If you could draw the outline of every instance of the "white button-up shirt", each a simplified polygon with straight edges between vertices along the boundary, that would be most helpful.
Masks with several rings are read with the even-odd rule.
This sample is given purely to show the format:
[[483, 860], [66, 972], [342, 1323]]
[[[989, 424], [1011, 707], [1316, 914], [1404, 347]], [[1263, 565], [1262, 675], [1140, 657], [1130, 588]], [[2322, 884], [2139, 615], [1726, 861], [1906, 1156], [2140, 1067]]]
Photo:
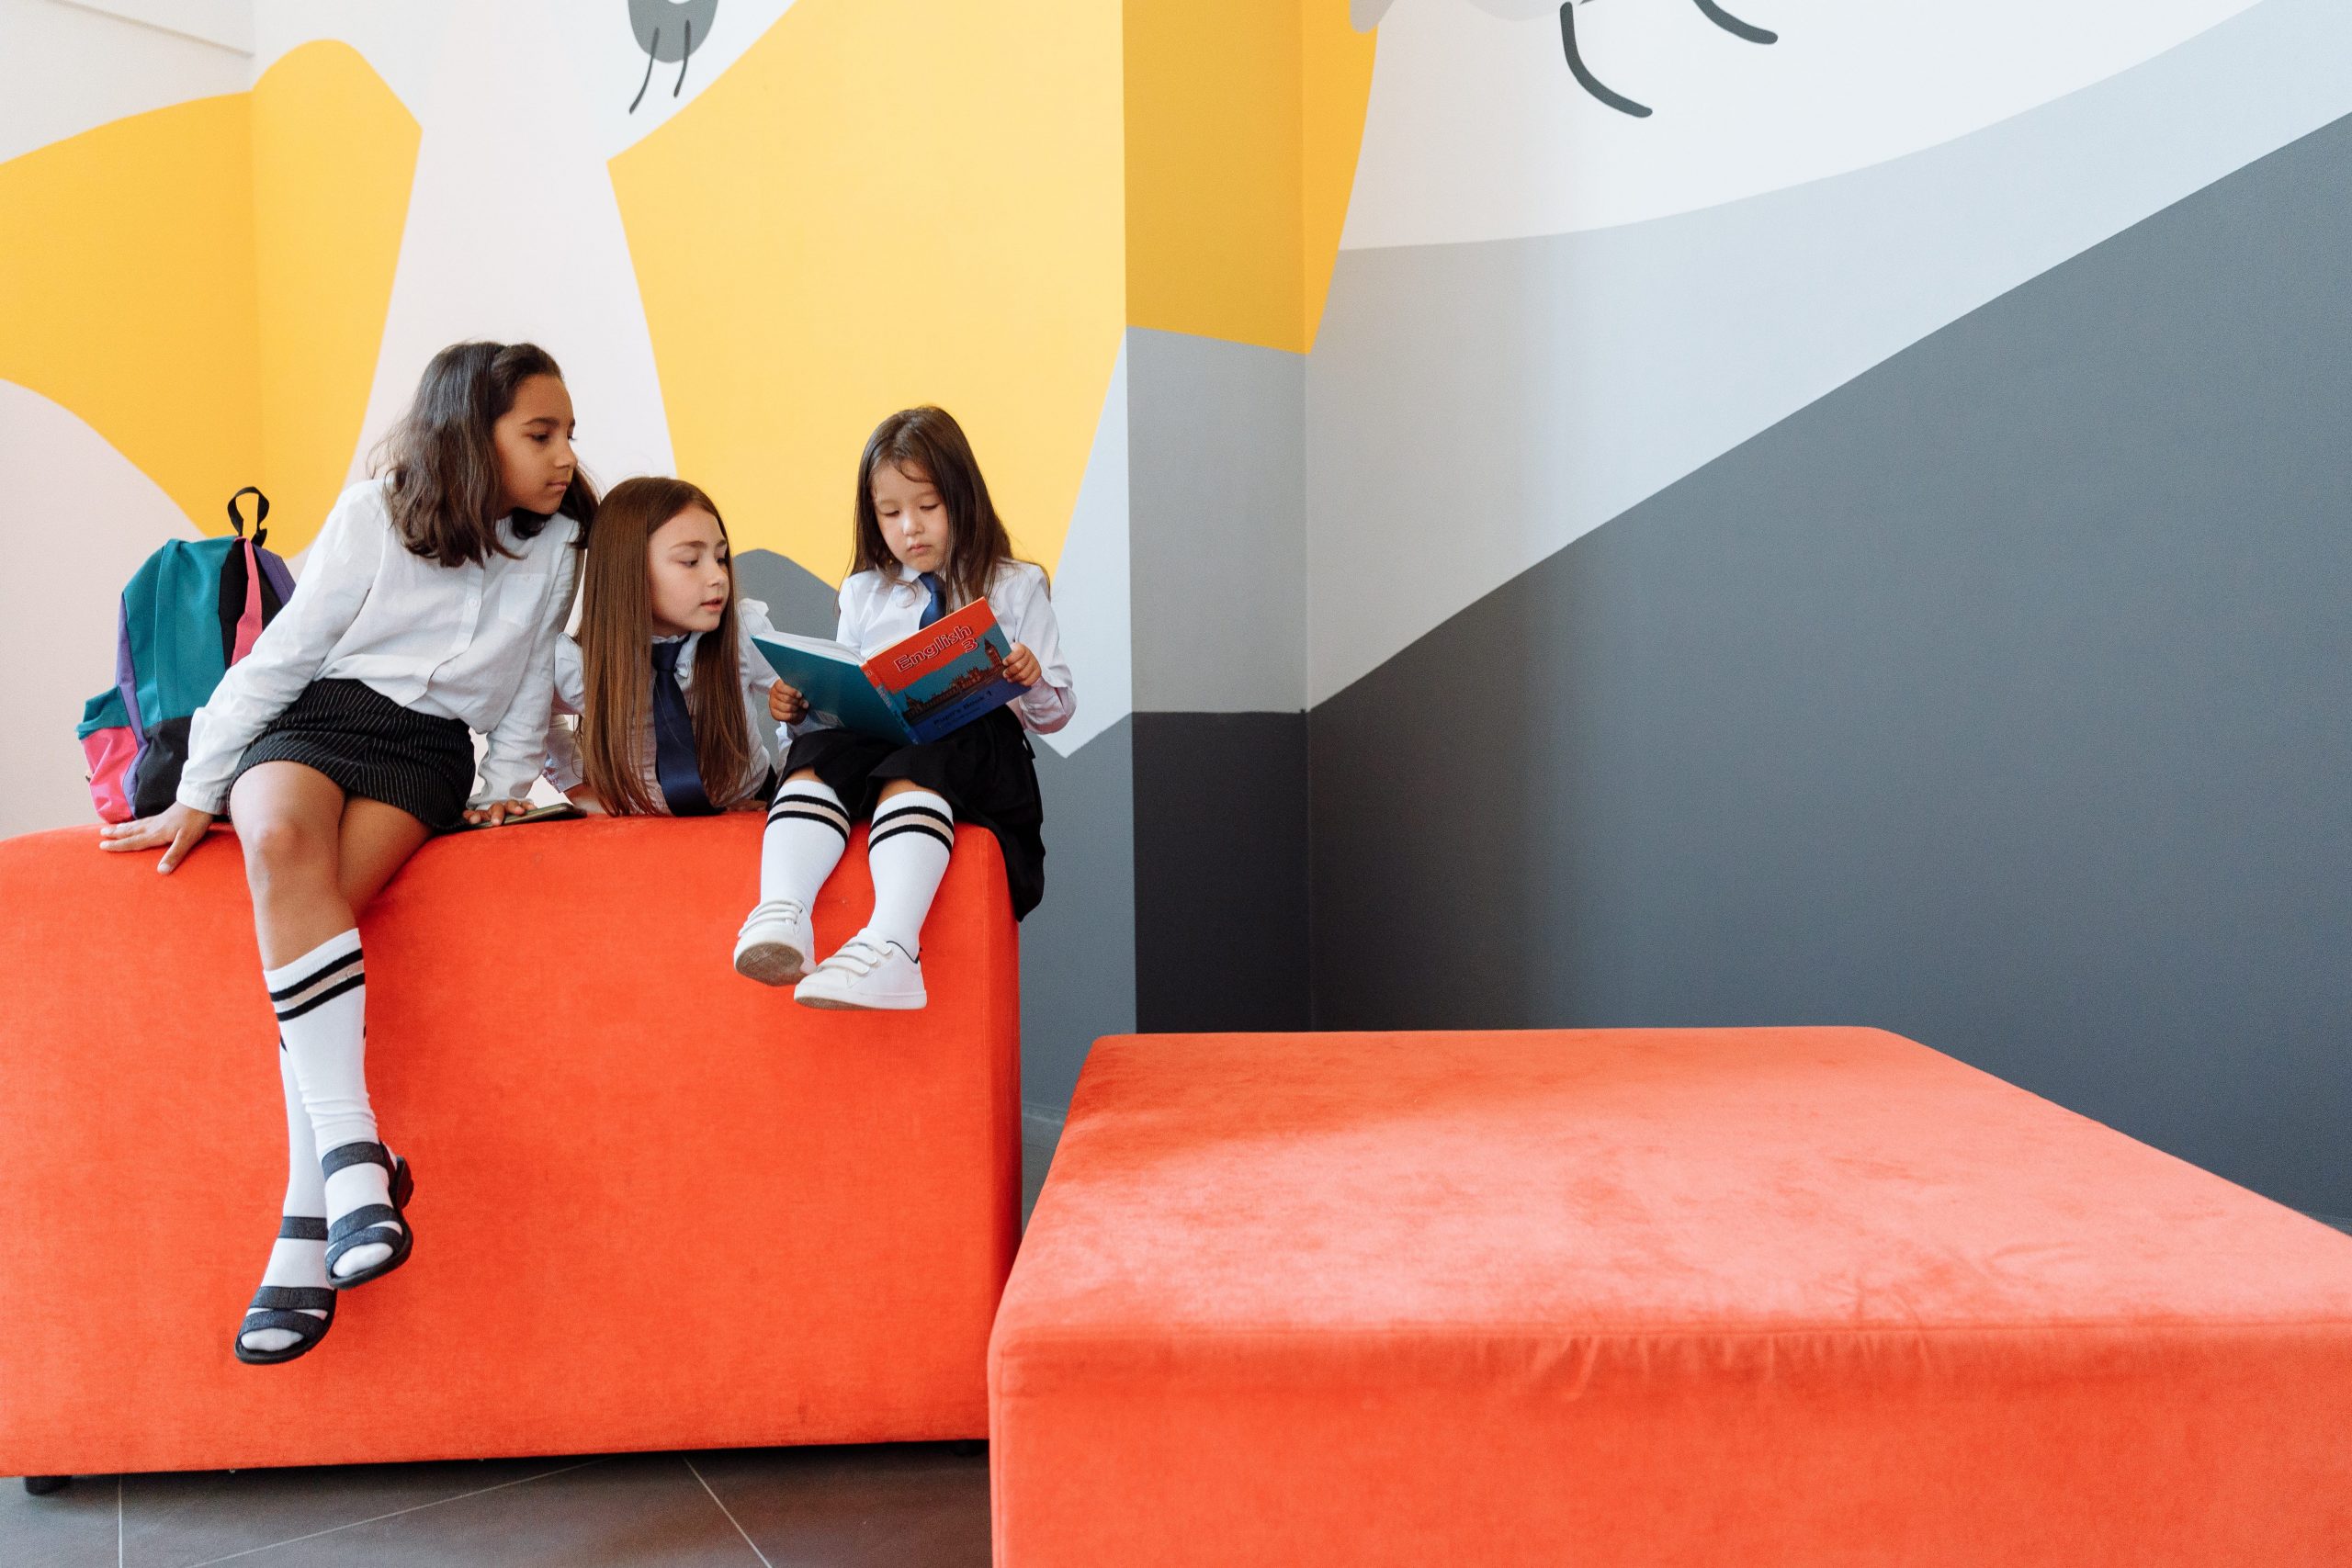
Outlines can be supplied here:
[[[767, 697], [777, 678], [751, 641], [753, 636], [775, 637], [764, 603], [744, 597], [737, 602], [741, 694], [752, 748], [744, 776], [732, 791], [709, 791], [715, 800], [729, 794], [741, 795], [733, 809], [758, 808], [762, 804], [756, 794], [780, 758], [777, 725], [768, 711]], [[582, 754], [572, 727], [551, 716], [546, 738], [546, 777], [556, 789], [568, 793], [586, 781]], [[579, 716], [585, 708], [584, 661], [577, 642], [568, 635], [560, 639], [556, 651], [552, 714]], [[656, 743], [650, 710], [636, 749], [639, 774], [657, 812], [667, 814], [668, 807], [659, 783]], [[695, 652], [703, 633], [686, 636], [677, 664], [678, 685], [690, 693], [694, 682]]]
[[[1044, 570], [1027, 561], [1008, 561], [998, 569], [984, 596], [1010, 642], [1027, 648], [1039, 660], [1041, 681], [1010, 704], [1028, 730], [1044, 735], [1066, 727], [1075, 713], [1074, 682], [1059, 647], [1057, 625]], [[930, 598], [928, 590], [901, 568], [888, 574], [870, 570], [854, 574], [843, 582], [839, 592], [839, 622], [835, 640], [868, 659], [916, 633]], [[791, 728], [790, 733], [807, 733], [825, 727], [811, 718]], [[950, 604], [949, 614], [963, 606]]]
[[379, 480], [370, 479], [344, 491], [311, 547], [294, 594], [192, 719], [188, 755], [176, 795], [181, 804], [218, 816], [244, 749], [315, 680], [351, 679], [422, 715], [458, 719], [489, 737], [474, 804], [523, 797], [542, 765], [556, 645], [569, 614], [577, 566], [577, 523], [558, 514], [529, 540], [516, 536], [509, 518], [499, 525], [499, 539], [517, 556], [492, 555], [482, 562], [446, 568], [408, 549], [390, 522]]

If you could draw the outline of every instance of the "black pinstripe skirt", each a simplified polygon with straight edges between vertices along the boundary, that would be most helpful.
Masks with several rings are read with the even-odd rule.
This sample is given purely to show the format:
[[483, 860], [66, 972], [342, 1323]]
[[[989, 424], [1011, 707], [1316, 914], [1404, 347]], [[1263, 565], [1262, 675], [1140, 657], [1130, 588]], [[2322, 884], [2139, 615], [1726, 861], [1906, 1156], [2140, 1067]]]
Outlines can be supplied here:
[[461, 720], [417, 714], [356, 680], [314, 681], [254, 739], [240, 759], [236, 776], [265, 761], [293, 761], [325, 774], [346, 793], [396, 807], [438, 832], [458, 825], [475, 780], [475, 761], [469, 728]]

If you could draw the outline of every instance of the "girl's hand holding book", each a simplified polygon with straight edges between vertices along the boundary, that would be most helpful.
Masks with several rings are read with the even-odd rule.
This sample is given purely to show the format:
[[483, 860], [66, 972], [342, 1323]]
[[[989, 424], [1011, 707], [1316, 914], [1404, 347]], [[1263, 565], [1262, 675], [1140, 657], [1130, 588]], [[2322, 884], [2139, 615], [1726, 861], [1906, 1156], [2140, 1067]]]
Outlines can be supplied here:
[[464, 820], [469, 824], [497, 827], [509, 818], [519, 816], [533, 809], [527, 799], [494, 802], [482, 808], [469, 808], [463, 814]]
[[796, 723], [807, 716], [808, 704], [801, 692], [779, 680], [769, 690], [768, 704], [771, 716], [780, 722]]
[[1005, 677], [1025, 688], [1034, 688], [1043, 677], [1040, 663], [1035, 653], [1023, 644], [1013, 644], [1004, 666]]

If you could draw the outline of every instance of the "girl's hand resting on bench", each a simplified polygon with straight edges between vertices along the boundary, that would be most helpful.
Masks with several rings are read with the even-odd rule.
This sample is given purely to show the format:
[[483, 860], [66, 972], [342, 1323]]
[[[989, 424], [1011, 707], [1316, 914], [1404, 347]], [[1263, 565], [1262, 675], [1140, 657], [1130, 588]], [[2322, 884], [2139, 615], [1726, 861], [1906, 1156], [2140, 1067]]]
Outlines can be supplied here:
[[215, 818], [211, 814], [198, 811], [175, 802], [163, 812], [153, 817], [101, 828], [101, 849], [111, 852], [140, 851], [165, 845], [157, 871], [168, 874], [205, 836]]
[[807, 716], [808, 705], [803, 694], [779, 680], [769, 689], [768, 705], [771, 716], [783, 723], [796, 723]]
[[502, 824], [509, 817], [519, 816], [534, 808], [526, 798], [492, 803], [482, 808], [468, 808], [463, 813], [463, 819], [469, 824], [486, 824], [493, 828]]

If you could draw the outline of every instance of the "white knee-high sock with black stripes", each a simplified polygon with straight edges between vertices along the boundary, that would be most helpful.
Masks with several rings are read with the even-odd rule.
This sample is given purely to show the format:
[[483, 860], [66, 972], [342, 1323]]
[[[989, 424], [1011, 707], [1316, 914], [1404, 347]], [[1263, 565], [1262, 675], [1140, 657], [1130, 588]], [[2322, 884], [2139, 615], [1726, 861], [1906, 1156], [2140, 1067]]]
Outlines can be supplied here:
[[920, 957], [921, 930], [950, 860], [954, 842], [954, 814], [947, 800], [924, 790], [909, 790], [894, 795], [876, 807], [869, 838], [868, 859], [876, 893], [875, 910], [865, 934], [872, 940], [895, 943], [910, 957]]
[[[323, 1181], [310, 1116], [303, 1102], [288, 1055], [281, 1040], [277, 1054], [288, 1123], [288, 1169], [286, 1190], [280, 1212], [284, 1219], [310, 1224], [282, 1224], [261, 1282], [266, 1287], [326, 1289]], [[299, 1337], [289, 1330], [257, 1329], [241, 1336], [250, 1349], [272, 1353], [291, 1347]], [[286, 1235], [288, 1229], [309, 1234]], [[310, 1311], [311, 1316], [323, 1317], [322, 1312]]]
[[[288, 964], [265, 971], [287, 1055], [311, 1124], [317, 1156], [323, 1156], [346, 1145], [380, 1142], [365, 1080], [365, 969], [358, 931], [343, 931]], [[380, 1165], [361, 1163], [345, 1166], [322, 1182], [323, 1202], [329, 1224], [362, 1206], [390, 1204], [390, 1173]], [[373, 1266], [391, 1254], [390, 1247], [372, 1245], [353, 1248], [338, 1260], [335, 1272], [344, 1277]]]
[[761, 864], [761, 903], [791, 902], [806, 910], [811, 908], [820, 887], [842, 858], [850, 832], [849, 816], [838, 795], [820, 780], [788, 780], [771, 805], [763, 842]]

